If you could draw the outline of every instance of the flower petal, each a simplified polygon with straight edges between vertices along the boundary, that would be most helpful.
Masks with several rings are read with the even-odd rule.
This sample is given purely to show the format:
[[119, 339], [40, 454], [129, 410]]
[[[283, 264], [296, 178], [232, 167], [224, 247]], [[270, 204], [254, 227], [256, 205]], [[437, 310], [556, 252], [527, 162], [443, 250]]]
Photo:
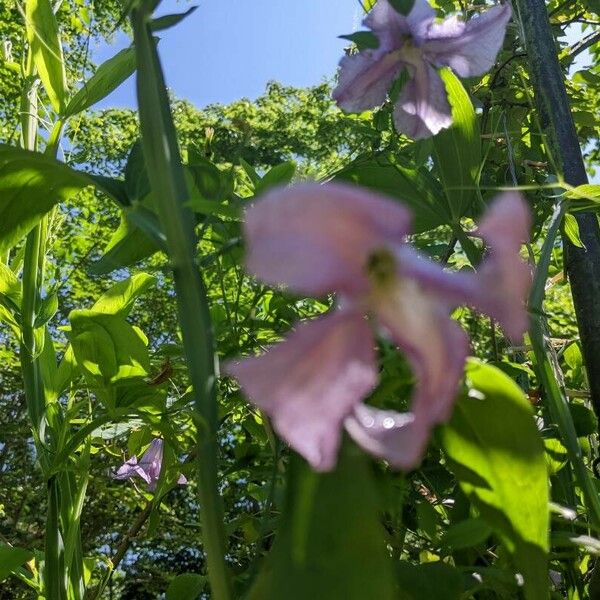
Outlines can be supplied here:
[[[381, 44], [388, 48], [398, 47], [402, 40], [401, 39], [403, 35], [408, 35], [411, 31], [409, 26], [407, 17], [401, 14], [395, 9], [391, 5], [387, 0], [378, 0], [375, 5], [365, 18], [363, 24], [374, 32], [379, 39]], [[419, 0], [419, 4], [423, 4], [423, 0]], [[415, 7], [412, 8], [414, 13]]]
[[509, 3], [493, 7], [479, 16], [471, 19], [466, 23], [454, 17], [449, 18], [438, 24], [432, 24], [427, 35], [428, 39], [423, 46], [423, 50], [428, 60], [438, 67], [449, 66], [461, 77], [468, 77], [479, 76], [485, 73], [493, 66], [504, 39], [507, 24], [511, 17], [512, 12]]
[[152, 481], [157, 481], [160, 476], [163, 454], [163, 440], [159, 438], [154, 438], [149, 447], [139, 461], [139, 465], [149, 476]]
[[412, 77], [405, 85], [396, 104], [394, 112], [394, 121], [398, 130], [415, 139], [422, 139], [436, 134], [441, 130], [448, 127], [452, 124], [452, 116], [451, 109], [444, 84], [438, 73], [428, 64], [420, 58], [411, 57], [408, 67]]
[[435, 10], [431, 6], [427, 0], [415, 0], [413, 7], [407, 18], [408, 27], [416, 45], [421, 45], [423, 41], [427, 39], [427, 33], [436, 16]]
[[485, 214], [476, 233], [484, 239], [488, 248], [488, 254], [477, 271], [477, 287], [472, 299], [472, 305], [498, 320], [510, 338], [519, 339], [528, 328], [528, 319], [526, 302], [532, 279], [531, 267], [519, 256], [520, 246], [529, 239], [529, 231], [531, 224], [531, 216], [528, 206], [520, 194], [513, 192], [506, 192], [496, 199]]
[[327, 471], [335, 466], [343, 422], [357, 404], [374, 388], [378, 380], [373, 339], [369, 325], [363, 315], [350, 309], [334, 312], [310, 322], [301, 324], [282, 342], [274, 346], [262, 355], [226, 365], [225, 372], [237, 379], [248, 397], [271, 417], [276, 431], [318, 471]]
[[460, 326], [449, 317], [445, 300], [425, 293], [414, 282], [404, 281], [395, 289], [394, 293], [379, 297], [375, 303], [376, 315], [406, 356], [412, 367], [416, 381], [410, 412], [402, 414], [391, 411], [357, 408], [344, 424], [357, 443], [376, 456], [386, 459], [392, 466], [406, 470], [414, 468], [419, 464], [425, 451], [432, 428], [450, 418], [468, 351], [468, 338]]
[[266, 283], [277, 285], [286, 285], [298, 292], [317, 296], [336, 291], [351, 295], [367, 291], [370, 285], [364, 269], [369, 255], [375, 249], [387, 244], [400, 244], [410, 228], [410, 213], [400, 204], [355, 186], [329, 183], [324, 185], [304, 184], [272, 190], [261, 200], [247, 209], [244, 228], [247, 247], [246, 264], [248, 271]]
[[340, 108], [348, 112], [360, 112], [380, 106], [385, 102], [389, 88], [400, 73], [402, 66], [398, 59], [397, 53], [385, 51], [381, 48], [376, 50], [369, 49], [353, 55], [345, 56], [341, 59], [337, 85], [332, 94], [333, 98]]
[[488, 252], [476, 271], [454, 273], [445, 271], [437, 264], [422, 257], [407, 245], [397, 249], [396, 258], [398, 262], [399, 276], [416, 280], [424, 292], [443, 298], [449, 307], [469, 305], [495, 318], [502, 326], [510, 338], [519, 339], [528, 327], [526, 302], [532, 278], [530, 266], [520, 257], [519, 251], [522, 244], [528, 240], [531, 220], [528, 206], [519, 193], [507, 192], [497, 197], [484, 215], [476, 234], [484, 239], [488, 247]]
[[424, 451], [424, 446], [430, 434], [422, 429], [422, 424], [416, 423], [413, 413], [401, 413], [394, 411], [379, 410], [365, 405], [359, 405], [351, 416], [346, 419], [345, 424], [346, 429], [355, 442], [366, 451], [373, 456], [387, 460], [393, 467], [407, 471], [417, 467]]
[[124, 480], [129, 479], [137, 475], [143, 479], [147, 484], [151, 484], [151, 477], [137, 462], [137, 458], [134, 456], [126, 461], [116, 472], [113, 477], [118, 480]]

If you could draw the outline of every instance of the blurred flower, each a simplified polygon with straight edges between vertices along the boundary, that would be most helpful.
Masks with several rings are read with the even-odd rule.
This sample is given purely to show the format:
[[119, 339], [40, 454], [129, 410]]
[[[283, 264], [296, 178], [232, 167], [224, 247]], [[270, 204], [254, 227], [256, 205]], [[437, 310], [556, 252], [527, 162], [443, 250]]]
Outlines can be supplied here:
[[[404, 239], [410, 228], [410, 214], [401, 204], [356, 187], [340, 184], [306, 184], [272, 191], [245, 212], [246, 269], [266, 283], [287, 285], [296, 292], [318, 296], [338, 292], [338, 308], [323, 316], [297, 326], [287, 339], [259, 355], [226, 364], [225, 372], [237, 379], [248, 397], [271, 417], [277, 432], [319, 472], [333, 469], [344, 426], [359, 445], [398, 468], [412, 469], [421, 461], [432, 427], [449, 419], [469, 347], [466, 333], [449, 315], [454, 307], [467, 304], [486, 312], [500, 322], [509, 336], [517, 338], [526, 330], [528, 320], [524, 303], [531, 279], [530, 267], [519, 258], [520, 243], [528, 238], [529, 211], [517, 193], [504, 193], [492, 204], [477, 231], [490, 248], [478, 271], [451, 273], [417, 253]], [[378, 376], [373, 327], [389, 336], [405, 354], [417, 379], [409, 413], [382, 411], [362, 404], [362, 400], [376, 387]]]
[[[149, 447], [138, 462], [137, 457], [134, 456], [127, 460], [118, 470], [114, 476], [115, 479], [124, 480], [137, 476], [141, 477], [148, 485], [149, 491], [154, 491], [160, 476], [162, 466], [163, 452], [163, 440], [159, 438], [154, 438]], [[187, 478], [182, 474], [177, 481], [178, 484], [183, 485], [187, 484]]]
[[448, 66], [460, 77], [472, 77], [482, 75], [492, 67], [504, 38], [506, 26], [511, 16], [511, 7], [507, 4], [496, 6], [465, 23], [456, 17], [451, 17], [439, 22], [435, 22], [435, 12], [426, 0], [416, 0], [410, 13], [405, 16], [396, 11], [387, 0], [379, 0], [363, 23], [378, 37], [379, 45], [376, 49], [366, 49], [356, 54], [344, 57], [340, 63], [339, 83], [332, 95], [340, 107], [349, 112], [359, 112], [376, 107], [384, 103], [389, 89], [405, 68], [409, 76], [395, 105], [394, 121], [398, 130], [415, 139], [428, 137], [451, 125], [452, 115], [444, 84], [437, 71], [438, 67]]

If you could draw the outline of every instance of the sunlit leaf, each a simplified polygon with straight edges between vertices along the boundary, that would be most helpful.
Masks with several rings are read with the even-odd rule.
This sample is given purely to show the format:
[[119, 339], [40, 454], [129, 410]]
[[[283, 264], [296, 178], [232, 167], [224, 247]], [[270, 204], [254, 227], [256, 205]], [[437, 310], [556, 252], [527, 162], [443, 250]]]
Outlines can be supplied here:
[[467, 394], [458, 401], [451, 423], [441, 429], [442, 446], [464, 492], [479, 510], [482, 517], [500, 538], [513, 558], [514, 568], [524, 576], [526, 597], [532, 600], [548, 597], [547, 561], [549, 512], [548, 481], [543, 443], [532, 413], [531, 407], [520, 388], [498, 369], [470, 359], [466, 370]]
[[108, 95], [132, 75], [135, 70], [135, 50], [130, 47], [121, 51], [100, 65], [96, 71], [82, 86], [69, 101], [61, 116], [67, 118], [89, 108]]
[[56, 112], [61, 113], [64, 107], [66, 91], [66, 78], [63, 57], [62, 46], [59, 35], [58, 25], [49, 0], [26, 0], [25, 5], [25, 12], [27, 37], [36, 67], [52, 106]]
[[443, 69], [439, 72], [445, 84], [452, 111], [453, 123], [450, 128], [442, 131], [433, 138], [435, 167], [444, 187], [451, 213], [455, 221], [464, 215], [472, 203], [478, 183], [478, 175], [481, 159], [481, 144], [479, 124], [471, 99], [458, 78], [448, 69]]

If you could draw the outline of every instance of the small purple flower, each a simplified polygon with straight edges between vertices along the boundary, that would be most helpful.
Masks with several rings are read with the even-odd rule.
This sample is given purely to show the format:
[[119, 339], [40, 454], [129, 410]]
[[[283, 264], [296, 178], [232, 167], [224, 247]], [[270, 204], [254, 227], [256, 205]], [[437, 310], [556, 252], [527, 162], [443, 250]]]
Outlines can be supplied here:
[[[404, 240], [410, 229], [410, 214], [401, 204], [356, 187], [340, 184], [304, 184], [272, 191], [246, 211], [244, 228], [247, 247], [246, 269], [267, 284], [286, 285], [296, 292], [318, 296], [337, 292], [337, 308], [314, 320], [299, 324], [285, 340], [261, 354], [226, 364], [226, 372], [236, 378], [250, 399], [271, 417], [277, 432], [319, 472], [333, 469], [344, 427], [359, 445], [374, 455], [386, 459], [392, 466], [408, 470], [418, 465], [424, 453], [432, 428], [450, 418], [469, 346], [465, 331], [448, 315], [458, 305], [472, 305], [497, 319], [510, 337], [518, 338], [526, 329], [528, 320], [524, 303], [531, 280], [530, 268], [519, 256], [520, 244], [527, 239], [530, 221], [526, 204], [517, 193], [503, 193], [487, 211], [476, 234], [485, 239], [489, 249], [477, 272], [452, 273], [422, 256]], [[381, 411], [361, 403], [378, 383], [374, 330], [388, 336], [404, 352], [413, 369], [416, 384], [410, 412]]]
[[[154, 491], [160, 476], [162, 466], [163, 452], [163, 440], [159, 438], [154, 438], [146, 451], [138, 462], [137, 457], [134, 456], [127, 460], [118, 470], [114, 476], [115, 479], [122, 480], [129, 479], [137, 475], [145, 481], [150, 491]], [[188, 483], [186, 477], [182, 474], [176, 482], [180, 485], [184, 485]]]
[[354, 55], [344, 57], [340, 63], [339, 84], [332, 94], [339, 106], [349, 112], [360, 112], [384, 104], [389, 89], [405, 68], [410, 78], [402, 90], [394, 109], [394, 121], [398, 130], [415, 139], [428, 137], [451, 125], [452, 115], [444, 84], [436, 69], [447, 65], [460, 77], [480, 76], [492, 67], [504, 38], [506, 26], [512, 15], [509, 4], [498, 5], [465, 23], [453, 16], [441, 22], [435, 22], [435, 12], [426, 0], [416, 0], [411, 12], [405, 16], [396, 11], [387, 0], [379, 0], [363, 22], [379, 39], [379, 48], [364, 50]]

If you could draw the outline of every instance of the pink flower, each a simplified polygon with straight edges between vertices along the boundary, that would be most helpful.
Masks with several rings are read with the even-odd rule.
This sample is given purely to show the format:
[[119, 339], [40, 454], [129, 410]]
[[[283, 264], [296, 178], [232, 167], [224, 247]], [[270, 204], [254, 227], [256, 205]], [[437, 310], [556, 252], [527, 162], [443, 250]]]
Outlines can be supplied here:
[[[137, 475], [143, 479], [148, 485], [149, 491], [154, 491], [161, 473], [163, 456], [163, 440], [159, 438], [154, 438], [146, 451], [142, 456], [139, 463], [136, 456], [131, 457], [120, 467], [114, 476], [115, 479], [124, 480], [129, 479]], [[187, 484], [187, 478], [182, 474], [177, 481], [178, 484], [183, 485]]]
[[[453, 308], [467, 303], [498, 319], [509, 336], [519, 338], [528, 326], [524, 302], [530, 282], [529, 266], [519, 258], [520, 244], [528, 237], [529, 213], [524, 201], [517, 193], [505, 193], [496, 200], [482, 220], [478, 233], [488, 243], [488, 252], [477, 273], [451, 273], [418, 254], [404, 239], [410, 228], [410, 215], [402, 205], [363, 189], [341, 184], [306, 184], [272, 191], [245, 212], [246, 269], [267, 284], [286, 285], [296, 292], [318, 296], [334, 292], [338, 294], [337, 308], [315, 320], [299, 324], [286, 339], [262, 354], [227, 364], [226, 372], [236, 378], [249, 398], [271, 418], [277, 432], [319, 472], [334, 468], [343, 428], [367, 451], [404, 470], [419, 465], [433, 427], [449, 419], [469, 347], [466, 334], [449, 315]], [[385, 333], [405, 353], [417, 381], [409, 413], [378, 410], [361, 403], [379, 382], [373, 329]]]
[[387, 0], [379, 0], [363, 23], [379, 38], [378, 49], [366, 49], [354, 55], [344, 57], [340, 63], [339, 84], [332, 94], [339, 106], [348, 112], [360, 112], [384, 104], [388, 90], [405, 68], [409, 77], [395, 105], [394, 118], [397, 129], [415, 139], [428, 137], [451, 125], [452, 117], [444, 84], [436, 69], [447, 65], [460, 77], [480, 76], [492, 67], [504, 38], [506, 26], [512, 14], [509, 4], [496, 6], [465, 23], [453, 16], [441, 22], [435, 22], [435, 12], [426, 0], [416, 0], [411, 12], [405, 16], [396, 11]]

